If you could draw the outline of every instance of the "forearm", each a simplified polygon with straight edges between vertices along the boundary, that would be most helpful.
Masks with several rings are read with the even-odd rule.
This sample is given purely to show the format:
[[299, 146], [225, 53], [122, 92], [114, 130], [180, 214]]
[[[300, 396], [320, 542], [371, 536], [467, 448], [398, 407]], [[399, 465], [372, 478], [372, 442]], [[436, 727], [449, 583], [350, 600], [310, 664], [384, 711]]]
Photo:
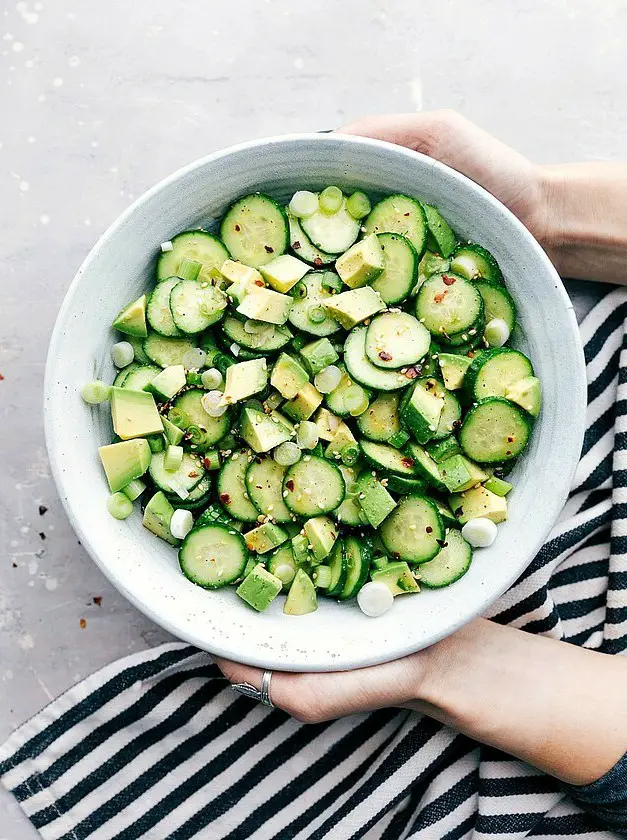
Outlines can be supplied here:
[[562, 276], [623, 284], [627, 284], [627, 164], [613, 163], [584, 163], [541, 167], [543, 223], [538, 236]]
[[575, 784], [585, 784], [597, 779], [611, 768], [627, 749], [627, 659], [608, 656], [478, 619], [448, 638], [421, 653], [420, 702], [411, 705], [480, 741], [502, 749], [563, 780]]

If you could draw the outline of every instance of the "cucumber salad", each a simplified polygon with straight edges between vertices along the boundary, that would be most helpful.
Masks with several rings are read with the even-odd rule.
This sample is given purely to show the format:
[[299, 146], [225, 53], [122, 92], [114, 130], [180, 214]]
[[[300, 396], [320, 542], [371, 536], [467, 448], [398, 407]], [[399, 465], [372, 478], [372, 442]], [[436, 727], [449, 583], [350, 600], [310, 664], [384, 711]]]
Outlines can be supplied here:
[[315, 610], [320, 595], [346, 601], [354, 598], [365, 615], [378, 616], [390, 609], [395, 597], [450, 585], [467, 573], [475, 548], [491, 545], [507, 515], [508, 473], [528, 443], [541, 403], [541, 388], [528, 357], [507, 345], [516, 324], [516, 308], [495, 258], [477, 243], [461, 242], [436, 208], [407, 195], [389, 195], [373, 205], [363, 192], [344, 193], [335, 185], [319, 192], [297, 190], [286, 207], [260, 192], [242, 197], [227, 210], [216, 234], [200, 229], [180, 232], [158, 250], [153, 289], [124, 307], [112, 325], [123, 336], [110, 351], [118, 372], [112, 385], [95, 380], [81, 391], [86, 403], [110, 405], [114, 440], [98, 450], [111, 492], [106, 507], [118, 520], [129, 517], [137, 501], [146, 528], [176, 549], [182, 574], [207, 590], [230, 586], [251, 607], [261, 612], [283, 592], [283, 613], [302, 616]]

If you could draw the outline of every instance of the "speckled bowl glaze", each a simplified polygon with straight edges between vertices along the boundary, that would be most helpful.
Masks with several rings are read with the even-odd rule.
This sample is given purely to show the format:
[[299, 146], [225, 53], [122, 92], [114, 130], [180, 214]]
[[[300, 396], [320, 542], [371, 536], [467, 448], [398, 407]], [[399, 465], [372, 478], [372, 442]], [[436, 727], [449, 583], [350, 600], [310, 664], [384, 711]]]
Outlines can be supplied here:
[[[45, 420], [48, 451], [59, 493], [78, 536], [102, 571], [133, 604], [171, 633], [206, 650], [250, 664], [281, 670], [320, 671], [356, 668], [396, 658], [432, 644], [487, 609], [519, 577], [542, 544], [565, 501], [582, 443], [585, 409], [585, 382], [583, 356], [572, 306], [553, 267], [530, 233], [501, 203], [467, 178], [427, 157], [383, 142], [346, 136], [303, 134], [253, 141], [212, 154], [176, 172], [143, 195], [107, 231], [88, 256], [71, 285], [58, 316], [49, 351], [45, 385]], [[112, 435], [108, 408], [85, 406], [79, 395], [84, 382], [98, 376], [110, 382], [114, 374], [109, 354], [114, 338], [109, 326], [122, 305], [147, 289], [152, 282], [158, 245], [183, 229], [214, 225], [230, 202], [256, 189], [286, 201], [295, 189], [317, 189], [329, 184], [378, 194], [404, 192], [436, 204], [461, 235], [484, 244], [498, 259], [520, 312], [519, 347], [528, 353], [543, 384], [544, 405], [530, 445], [514, 472], [509, 521], [499, 527], [499, 538], [491, 548], [477, 551], [469, 573], [450, 588], [397, 599], [393, 609], [380, 619], [366, 618], [353, 603], [341, 605], [321, 597], [317, 612], [303, 617], [283, 616], [281, 599], [262, 615], [251, 611], [230, 589], [209, 593], [191, 584], [179, 570], [175, 551], [142, 528], [139, 510], [125, 523], [111, 518], [104, 508], [108, 492], [96, 449]]]

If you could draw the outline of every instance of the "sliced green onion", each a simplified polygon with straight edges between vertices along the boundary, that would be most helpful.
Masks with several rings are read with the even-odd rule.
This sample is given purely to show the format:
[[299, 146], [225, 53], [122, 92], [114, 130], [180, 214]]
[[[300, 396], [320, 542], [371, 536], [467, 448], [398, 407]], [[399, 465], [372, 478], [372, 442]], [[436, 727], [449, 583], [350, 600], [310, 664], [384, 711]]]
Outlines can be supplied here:
[[156, 434], [147, 437], [148, 442], [152, 453], [158, 453], [164, 450], [165, 444], [163, 435]]
[[359, 220], [363, 218], [369, 214], [371, 210], [371, 203], [368, 197], [364, 192], [356, 191], [347, 199], [346, 208], [350, 215]]
[[202, 387], [202, 375], [196, 370], [186, 370], [186, 381], [187, 385]]
[[342, 206], [344, 197], [340, 188], [336, 186], [327, 186], [320, 194], [318, 201], [320, 210], [325, 214], [332, 215], [338, 212]]
[[342, 288], [342, 281], [338, 275], [333, 272], [329, 271], [323, 274], [321, 281], [322, 287], [329, 291], [334, 291], [339, 292]]
[[329, 365], [314, 376], [314, 384], [319, 393], [326, 394], [330, 393], [336, 389], [342, 380], [342, 371], [335, 365]]
[[358, 447], [352, 444], [349, 444], [342, 448], [341, 453], [341, 457], [342, 463], [346, 466], [351, 466], [357, 463], [359, 459], [360, 451]]
[[223, 415], [229, 407], [221, 404], [223, 395], [221, 391], [217, 390], [213, 390], [207, 392], [202, 398], [201, 403], [203, 408], [208, 415], [215, 418]]
[[297, 430], [296, 441], [299, 446], [304, 449], [313, 449], [319, 441], [319, 430], [316, 423], [309, 421], [301, 421], [298, 426]]
[[205, 440], [206, 435], [205, 431], [200, 426], [196, 425], [190, 425], [186, 430], [186, 437], [189, 442], [197, 447], [202, 444]]
[[193, 527], [193, 514], [188, 510], [181, 508], [174, 511], [170, 521], [170, 531], [173, 537], [177, 539], [184, 539]]
[[302, 190], [295, 193], [289, 203], [289, 211], [298, 218], [306, 218], [314, 214], [318, 209], [318, 198], [316, 194], [309, 191]]
[[187, 424], [186, 415], [177, 407], [173, 406], [173, 407], [169, 409], [168, 416], [168, 420], [173, 424], [177, 426], [182, 429], [185, 429]]
[[388, 440], [389, 444], [397, 448], [402, 448], [408, 441], [410, 437], [406, 431], [401, 429], [392, 435]]
[[183, 280], [190, 280], [194, 281], [197, 279], [202, 267], [202, 263], [188, 258], [183, 258], [175, 275]]
[[182, 463], [183, 455], [183, 447], [178, 445], [170, 445], [166, 448], [163, 465], [165, 470], [169, 472], [174, 472], [179, 469]]
[[344, 393], [344, 404], [347, 411], [353, 416], [358, 416], [368, 409], [369, 403], [368, 395], [364, 389], [358, 385], [350, 385]]
[[146, 484], [139, 479], [133, 480], [122, 489], [122, 491], [127, 497], [131, 501], [133, 501], [139, 497], [143, 493], [146, 488]]
[[332, 577], [332, 572], [330, 567], [326, 565], [320, 565], [315, 570], [312, 576], [314, 584], [317, 588], [325, 589], [329, 587]]
[[302, 455], [300, 447], [294, 443], [288, 441], [281, 444], [275, 448], [273, 455], [274, 460], [281, 466], [291, 466], [299, 461]]
[[214, 449], [208, 450], [203, 454], [203, 465], [207, 471], [214, 471], [219, 469], [221, 465], [220, 455], [218, 449]]
[[110, 515], [119, 520], [124, 520], [132, 514], [133, 510], [133, 502], [122, 492], [116, 492], [108, 497], [106, 505], [108, 511]]
[[300, 281], [290, 290], [289, 294], [296, 299], [304, 299], [307, 295], [307, 287], [305, 283]]
[[81, 392], [82, 399], [89, 404], [100, 404], [109, 400], [111, 392], [111, 386], [99, 380], [96, 380], [84, 385]]
[[496, 318], [489, 321], [486, 326], [484, 335], [486, 340], [491, 347], [501, 347], [509, 340], [510, 332], [508, 325], [504, 320]]
[[326, 313], [325, 309], [321, 306], [313, 306], [308, 309], [307, 313], [307, 317], [312, 323], [319, 324], [323, 322], [326, 318]]
[[289, 585], [294, 579], [296, 572], [295, 567], [287, 563], [283, 563], [273, 570], [273, 574], [281, 580], [285, 586]]
[[193, 348], [184, 353], [181, 359], [183, 366], [188, 370], [194, 370], [202, 368], [206, 364], [207, 353], [203, 350], [199, 348]]
[[216, 368], [211, 368], [202, 372], [201, 381], [203, 387], [208, 390], [214, 390], [218, 388], [223, 384], [224, 378], [221, 372]]
[[121, 342], [117, 342], [111, 349], [111, 357], [114, 364], [117, 368], [124, 368], [133, 362], [134, 358], [134, 350], [131, 344], [125, 340]]

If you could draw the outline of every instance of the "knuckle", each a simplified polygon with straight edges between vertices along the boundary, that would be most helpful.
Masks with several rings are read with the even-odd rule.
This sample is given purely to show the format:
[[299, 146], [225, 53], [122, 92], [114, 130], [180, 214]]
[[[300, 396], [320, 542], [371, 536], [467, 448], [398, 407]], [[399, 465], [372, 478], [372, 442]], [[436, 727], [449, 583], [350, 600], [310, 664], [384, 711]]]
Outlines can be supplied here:
[[464, 121], [460, 114], [451, 109], [441, 109], [424, 115], [423, 129], [414, 146], [415, 150], [432, 157], [438, 157], [447, 146], [451, 138], [460, 127]]

